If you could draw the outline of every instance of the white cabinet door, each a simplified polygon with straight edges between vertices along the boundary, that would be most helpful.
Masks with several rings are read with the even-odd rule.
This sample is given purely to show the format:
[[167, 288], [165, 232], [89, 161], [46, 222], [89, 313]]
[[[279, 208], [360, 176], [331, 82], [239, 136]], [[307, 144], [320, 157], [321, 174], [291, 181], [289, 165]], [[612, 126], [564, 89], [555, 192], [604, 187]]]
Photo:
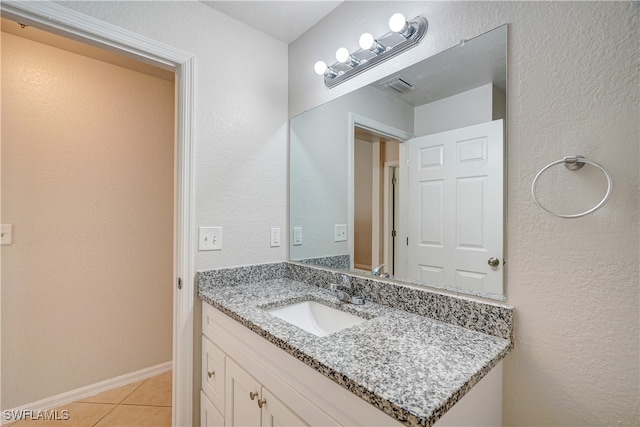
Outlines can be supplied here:
[[310, 426], [306, 423], [282, 402], [275, 397], [269, 390], [263, 387], [262, 390], [262, 427], [287, 427]]
[[261, 387], [260, 383], [229, 358], [227, 357], [225, 379], [226, 384], [225, 391], [226, 395], [225, 410], [225, 426], [234, 427], [259, 427], [261, 423], [261, 410], [258, 404], [260, 398]]
[[201, 376], [202, 380], [202, 388], [216, 408], [222, 413], [224, 413], [224, 399], [225, 377], [225, 353], [207, 338], [203, 336], [202, 343], [202, 372]]
[[201, 390], [201, 398], [200, 402], [201, 408], [201, 427], [224, 427], [224, 419], [222, 416], [214, 406], [205, 393]]
[[[407, 232], [408, 240], [407, 273], [412, 278], [491, 293], [502, 293], [503, 225], [503, 120], [490, 122], [413, 139], [407, 142], [409, 164], [407, 208]], [[488, 260], [493, 257], [498, 260], [499, 266], [490, 267]]]

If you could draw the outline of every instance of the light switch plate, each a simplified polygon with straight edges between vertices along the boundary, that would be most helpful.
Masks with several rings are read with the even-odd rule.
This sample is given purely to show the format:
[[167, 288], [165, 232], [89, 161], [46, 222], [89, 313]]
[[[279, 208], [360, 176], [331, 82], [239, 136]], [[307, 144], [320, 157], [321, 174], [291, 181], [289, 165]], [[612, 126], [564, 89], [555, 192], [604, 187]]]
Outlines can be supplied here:
[[275, 228], [271, 228], [271, 242], [270, 246], [273, 247], [279, 247], [280, 245], [280, 240], [281, 236], [280, 229], [279, 227]]
[[293, 227], [293, 245], [296, 246], [302, 245], [302, 227]]
[[199, 244], [199, 251], [220, 250], [222, 249], [222, 227], [199, 227], [199, 238], [198, 236]]
[[334, 227], [335, 235], [335, 239], [333, 239], [337, 242], [342, 241], [346, 241], [347, 239], [347, 225], [345, 224], [336, 224]]
[[0, 227], [0, 244], [4, 245], [8, 245], [12, 244], [12, 224], [2, 224]]

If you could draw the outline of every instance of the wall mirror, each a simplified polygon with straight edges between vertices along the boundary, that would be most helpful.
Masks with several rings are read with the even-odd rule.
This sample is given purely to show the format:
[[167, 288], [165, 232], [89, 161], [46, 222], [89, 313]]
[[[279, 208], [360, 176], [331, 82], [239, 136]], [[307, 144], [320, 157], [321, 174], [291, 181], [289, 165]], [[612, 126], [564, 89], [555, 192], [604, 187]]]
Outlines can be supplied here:
[[507, 50], [507, 25], [503, 25], [359, 89], [290, 119], [290, 259], [337, 269], [348, 269], [367, 275], [379, 275], [424, 286], [504, 300], [504, 193]]

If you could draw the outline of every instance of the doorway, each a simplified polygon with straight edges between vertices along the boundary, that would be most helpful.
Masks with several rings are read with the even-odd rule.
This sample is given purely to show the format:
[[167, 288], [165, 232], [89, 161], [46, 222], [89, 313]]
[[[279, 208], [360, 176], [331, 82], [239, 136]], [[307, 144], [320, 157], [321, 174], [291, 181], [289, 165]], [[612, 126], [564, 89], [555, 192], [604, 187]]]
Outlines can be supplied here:
[[394, 267], [395, 239], [398, 222], [397, 211], [398, 195], [399, 181], [394, 178], [399, 162], [400, 141], [396, 139], [373, 130], [355, 126], [354, 134], [354, 268], [369, 271], [384, 263], [388, 273], [393, 274]]
[[3, 2], [1, 6], [3, 17], [77, 40], [112, 51], [117, 51], [175, 73], [177, 77], [175, 92], [175, 169], [174, 176], [176, 192], [175, 196], [173, 264], [172, 282], [178, 283], [177, 277], [187, 278], [181, 284], [181, 290], [172, 285], [173, 331], [173, 425], [192, 425], [193, 318], [194, 288], [192, 278], [194, 274], [191, 230], [193, 197], [192, 151], [193, 93], [193, 55], [181, 51], [52, 3], [28, 2]]
[[154, 371], [171, 368], [172, 348], [172, 319], [174, 176], [174, 84], [172, 72], [149, 74], [141, 65], [135, 69], [111, 59], [75, 52], [74, 42], [3, 19], [2, 52], [2, 217], [12, 227], [14, 240], [3, 247], [3, 320], [22, 327], [3, 329], [3, 340], [11, 350], [3, 353], [3, 403], [12, 407], [61, 394], [70, 390], [154, 367]]

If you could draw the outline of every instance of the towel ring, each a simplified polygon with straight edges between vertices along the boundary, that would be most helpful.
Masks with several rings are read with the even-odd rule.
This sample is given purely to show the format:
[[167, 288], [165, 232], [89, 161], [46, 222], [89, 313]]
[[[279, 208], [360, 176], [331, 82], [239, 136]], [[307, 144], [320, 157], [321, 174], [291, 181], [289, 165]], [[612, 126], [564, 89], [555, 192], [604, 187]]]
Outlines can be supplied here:
[[[603, 206], [610, 197], [612, 190], [612, 177], [606, 169], [597, 163], [585, 159], [581, 156], [569, 156], [553, 162], [544, 167], [538, 172], [533, 181], [531, 189], [533, 199], [536, 205], [542, 210], [557, 217], [564, 218], [578, 218], [593, 212]], [[549, 168], [560, 163], [564, 163], [568, 170], [577, 170], [583, 167], [585, 163], [599, 168], [605, 176], [607, 180], [607, 190], [605, 195], [600, 202], [589, 210], [576, 214], [562, 214], [554, 212], [542, 206], [537, 198], [535, 190], [539, 177]]]

